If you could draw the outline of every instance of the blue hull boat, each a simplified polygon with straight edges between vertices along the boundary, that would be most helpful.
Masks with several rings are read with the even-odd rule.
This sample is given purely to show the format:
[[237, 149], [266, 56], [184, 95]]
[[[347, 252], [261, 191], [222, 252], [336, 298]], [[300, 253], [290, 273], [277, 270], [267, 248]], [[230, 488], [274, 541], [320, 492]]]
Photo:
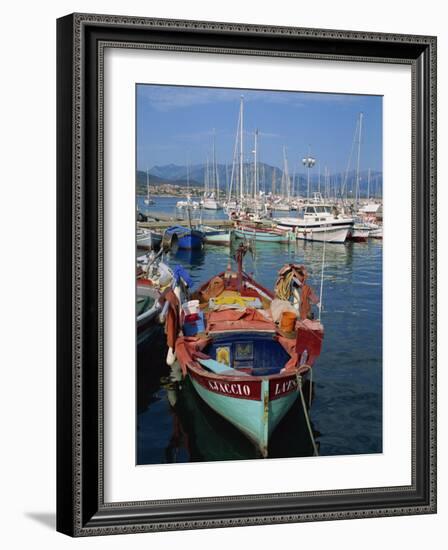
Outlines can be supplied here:
[[163, 237], [163, 246], [170, 249], [173, 245], [177, 245], [181, 249], [200, 249], [202, 246], [204, 238], [203, 233], [200, 231], [182, 226], [172, 226], [165, 230]]

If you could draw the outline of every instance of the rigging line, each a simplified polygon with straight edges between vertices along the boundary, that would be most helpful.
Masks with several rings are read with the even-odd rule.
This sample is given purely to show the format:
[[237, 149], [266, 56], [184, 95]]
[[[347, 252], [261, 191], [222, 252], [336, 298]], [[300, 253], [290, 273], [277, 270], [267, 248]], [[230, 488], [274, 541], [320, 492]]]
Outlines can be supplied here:
[[323, 247], [322, 259], [321, 276], [320, 290], [319, 305], [319, 316], [318, 321], [320, 322], [321, 318], [322, 308], [323, 286], [324, 278], [325, 258], [326, 244], [326, 237], [328, 224], [325, 224], [324, 238]]
[[230, 181], [228, 200], [230, 201], [233, 187], [235, 172], [235, 168], [238, 148], [240, 120], [241, 115], [241, 111], [239, 114], [237, 126], [237, 130], [235, 139], [233, 155], [232, 164], [232, 169]]
[[302, 385], [302, 377], [297, 373], [297, 381], [298, 391], [300, 398], [305, 419], [308, 430], [313, 448], [313, 453], [315, 457], [319, 455], [312, 428], [304, 397]]
[[358, 133], [359, 120], [357, 120], [355, 131], [353, 137], [351, 149], [346, 168], [344, 175], [344, 179], [342, 185], [341, 192], [342, 197], [346, 191], [346, 185], [347, 187], [349, 168], [350, 170], [353, 155], [357, 137]]

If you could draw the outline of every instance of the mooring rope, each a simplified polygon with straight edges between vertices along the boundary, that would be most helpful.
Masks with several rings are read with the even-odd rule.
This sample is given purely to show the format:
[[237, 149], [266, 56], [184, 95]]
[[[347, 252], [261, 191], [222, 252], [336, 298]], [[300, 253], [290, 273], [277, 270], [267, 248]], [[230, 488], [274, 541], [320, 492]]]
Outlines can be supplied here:
[[318, 456], [318, 451], [311, 425], [310, 420], [306, 406], [305, 399], [303, 394], [302, 383], [302, 377], [297, 373], [297, 381], [298, 389], [305, 418], [310, 437], [312, 443], [314, 454], [314, 456]]
[[310, 378], [309, 395], [309, 407], [311, 407], [312, 398], [313, 384], [313, 368], [311, 368], [310, 371]]

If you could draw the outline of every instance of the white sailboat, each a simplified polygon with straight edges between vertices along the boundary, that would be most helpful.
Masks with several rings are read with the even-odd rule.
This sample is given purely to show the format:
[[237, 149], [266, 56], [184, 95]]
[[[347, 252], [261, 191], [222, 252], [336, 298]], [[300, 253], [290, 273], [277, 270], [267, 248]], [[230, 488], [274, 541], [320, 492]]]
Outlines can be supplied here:
[[177, 201], [176, 206], [177, 209], [198, 209], [200, 205], [199, 206], [199, 202], [195, 201], [192, 200], [190, 192], [189, 177], [189, 164], [187, 161], [187, 194], [186, 196], [187, 200], [185, 200]]
[[146, 182], [147, 192], [146, 196], [144, 200], [144, 204], [148, 206], [151, 205], [155, 204], [155, 201], [150, 197], [149, 190], [149, 169], [147, 169], [146, 174]]
[[[208, 185], [204, 194], [204, 198], [202, 204], [203, 208], [209, 210], [221, 210], [223, 206], [220, 201], [219, 194], [219, 175], [216, 160], [215, 130], [213, 136], [213, 150], [212, 173], [212, 181], [210, 182], [207, 176], [207, 183], [211, 183], [211, 186], [213, 190], [209, 193]], [[207, 164], [207, 173], [208, 171], [208, 162]]]
[[[357, 127], [357, 160], [356, 171], [355, 194], [355, 212], [358, 210], [360, 197], [360, 166], [361, 144], [363, 120], [363, 114], [362, 111], [359, 115]], [[356, 242], [366, 242], [369, 236], [369, 227], [361, 218], [357, 218], [350, 231], [348, 236], [349, 240]], [[370, 172], [369, 174], [369, 181], [370, 179]]]

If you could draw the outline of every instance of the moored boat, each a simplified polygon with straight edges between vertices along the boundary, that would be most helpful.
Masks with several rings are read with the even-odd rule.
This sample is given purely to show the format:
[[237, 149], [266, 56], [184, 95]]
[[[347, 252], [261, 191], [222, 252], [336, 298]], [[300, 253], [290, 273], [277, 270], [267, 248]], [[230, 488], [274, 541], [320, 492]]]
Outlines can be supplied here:
[[177, 209], [183, 209], [187, 208], [194, 209], [198, 209], [200, 205], [199, 202], [192, 200], [191, 196], [187, 193], [187, 200], [181, 200], [177, 201], [176, 206]]
[[261, 242], [286, 243], [295, 240], [295, 236], [289, 232], [279, 230], [273, 227], [264, 227], [260, 224], [253, 224], [243, 223], [245, 224], [238, 223], [233, 232], [234, 236], [239, 239]]
[[[369, 230], [369, 238], [379, 239], [383, 239], [383, 227], [381, 226], [371, 227]], [[374, 225], [376, 224], [371, 224]]]
[[325, 204], [318, 193], [313, 202], [309, 202], [304, 205], [302, 217], [297, 217], [281, 218], [277, 219], [277, 228], [286, 231], [293, 231], [298, 239], [313, 241], [323, 241], [331, 243], [344, 243], [354, 223], [352, 218], [340, 216], [332, 207], [330, 204]]
[[157, 254], [151, 253], [143, 257], [137, 258], [136, 301], [136, 315], [137, 345], [139, 346], [149, 339], [153, 332], [156, 325], [165, 322], [167, 295], [176, 295], [180, 300], [184, 299], [192, 282], [188, 275], [182, 267], [178, 266], [173, 270], [161, 260], [162, 249]]
[[136, 239], [137, 247], [140, 248], [155, 249], [160, 247], [162, 240], [162, 234], [148, 229], [137, 228], [137, 235]]
[[208, 226], [200, 224], [195, 228], [203, 233], [204, 243], [209, 244], [221, 245], [226, 246], [230, 246], [232, 234], [232, 231], [225, 229], [220, 229]]
[[136, 241], [137, 247], [142, 248], [150, 248], [151, 244], [151, 235], [149, 230], [142, 229], [138, 228], [137, 231], [136, 237]]
[[382, 224], [379, 224], [372, 221], [369, 218], [365, 219], [364, 224], [369, 231], [369, 238], [378, 239], [382, 239], [383, 237], [383, 228]]
[[355, 223], [351, 229], [350, 229], [348, 234], [347, 239], [353, 242], [367, 242], [369, 235], [370, 231], [369, 227], [365, 224], [361, 223]]
[[182, 249], [198, 249], [202, 247], [203, 241], [203, 233], [200, 231], [182, 226], [171, 226], [165, 230], [163, 235], [162, 244], [164, 248], [170, 248], [175, 245]]
[[161, 308], [159, 303], [160, 293], [159, 289], [151, 284], [145, 279], [141, 279], [137, 281], [136, 304], [137, 328], [137, 346], [141, 345], [144, 341], [148, 339], [152, 333], [153, 329], [157, 322], [161, 311]]
[[202, 202], [202, 208], [206, 209], [207, 210], [219, 210], [223, 209], [223, 205], [217, 200], [215, 199], [213, 195], [209, 197], [205, 197]]
[[[236, 273], [229, 269], [206, 282], [196, 294], [198, 300], [179, 321], [184, 333], [175, 340], [175, 353], [183, 374], [189, 377], [197, 393], [207, 405], [236, 427], [254, 443], [263, 457], [269, 455], [269, 438], [300, 394], [304, 405], [302, 389], [302, 378], [307, 376], [320, 353], [323, 335], [323, 328], [320, 322], [309, 318], [311, 289], [306, 283], [306, 270], [300, 265], [291, 281], [299, 277], [300, 294], [303, 300], [296, 311], [288, 301], [279, 299], [241, 269], [243, 244], [238, 250], [239, 268]], [[277, 317], [282, 310], [294, 318], [290, 327], [283, 323], [283, 316]], [[187, 330], [186, 325], [197, 323], [197, 331]]]

